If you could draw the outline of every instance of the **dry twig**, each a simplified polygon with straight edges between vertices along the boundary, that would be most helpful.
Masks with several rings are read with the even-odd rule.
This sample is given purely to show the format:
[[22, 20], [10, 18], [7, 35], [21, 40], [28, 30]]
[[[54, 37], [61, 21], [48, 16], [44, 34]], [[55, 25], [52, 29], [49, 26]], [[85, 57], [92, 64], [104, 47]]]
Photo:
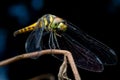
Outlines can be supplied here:
[[[28, 54], [28, 53], [16, 56], [8, 59], [0, 62], [0, 66], [3, 66], [11, 63], [19, 60], [28, 58], [41, 56], [46, 54], [50, 54], [51, 53], [51, 49], [47, 49], [49, 50], [44, 50], [40, 51], [32, 52]], [[65, 57], [67, 57], [73, 72], [75, 79], [76, 80], [81, 80], [80, 77], [80, 76], [77, 69], [73, 58], [71, 53], [70, 52], [66, 50], [62, 50], [52, 49], [52, 54], [62, 54], [67, 56]]]
[[65, 54], [64, 56], [64, 60], [61, 66], [60, 67], [58, 75], [58, 80], [70, 80], [72, 79], [68, 78], [67, 73], [67, 58]]

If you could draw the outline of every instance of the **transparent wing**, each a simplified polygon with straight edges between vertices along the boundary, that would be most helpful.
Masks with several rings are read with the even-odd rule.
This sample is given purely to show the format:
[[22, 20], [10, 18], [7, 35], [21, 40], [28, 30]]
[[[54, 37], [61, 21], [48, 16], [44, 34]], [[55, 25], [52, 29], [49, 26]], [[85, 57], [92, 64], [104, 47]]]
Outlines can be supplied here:
[[44, 28], [38, 28], [33, 31], [31, 33], [27, 39], [25, 44], [25, 48], [26, 52], [30, 52], [37, 51], [42, 49], [42, 46], [40, 42], [41, 42], [41, 40]]
[[[80, 31], [79, 27], [76, 26], [69, 22], [68, 23], [68, 28], [66, 32], [64, 32], [72, 38], [70, 39], [73, 39], [79, 43], [80, 44], [81, 44], [91, 51], [101, 60], [103, 64], [107, 65], [116, 64], [117, 60], [117, 57], [114, 51], [109, 47], [101, 42], [90, 36], [81, 30]], [[91, 56], [91, 53], [90, 54]]]
[[[76, 41], [71, 37], [67, 34], [65, 33], [61, 36], [63, 37], [58, 37], [57, 35], [58, 44], [59, 42], [60, 49], [65, 50], [67, 50], [71, 52], [75, 61], [76, 65], [81, 68], [87, 70], [95, 72], [99, 72], [103, 71], [104, 68], [102, 63], [96, 55], [93, 54], [95, 53], [93, 53], [88, 49], [81, 44]], [[63, 57], [60, 56], [56, 56], [61, 59]]]
[[41, 21], [38, 20], [38, 23], [35, 28], [28, 37], [26, 41], [25, 46], [26, 52], [31, 52], [35, 51], [42, 50], [42, 40], [44, 29], [44, 23], [41, 28], [40, 26], [39, 28], [40, 23], [39, 22]]

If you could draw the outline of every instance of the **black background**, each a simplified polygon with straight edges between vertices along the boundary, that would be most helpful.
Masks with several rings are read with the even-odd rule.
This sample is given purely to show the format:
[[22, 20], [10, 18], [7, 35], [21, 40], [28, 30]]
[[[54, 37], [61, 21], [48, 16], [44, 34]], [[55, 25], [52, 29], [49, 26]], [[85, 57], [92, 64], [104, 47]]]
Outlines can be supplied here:
[[[13, 33], [14, 31], [33, 23], [34, 22], [43, 15], [49, 13], [50, 13], [68, 20], [74, 24], [78, 26], [87, 33], [92, 36], [111, 47], [112, 48], [113, 48], [118, 56], [118, 64], [114, 66], [105, 66], [105, 70], [101, 73], [96, 73], [87, 71], [79, 68], [79, 72], [81, 75], [82, 80], [119, 80], [119, 76], [118, 76], [120, 72], [119, 55], [120, 52], [119, 47], [119, 36], [120, 16], [120, 11], [119, 7], [116, 7], [117, 11], [113, 12], [108, 11], [108, 5], [112, 3], [112, 0], [93, 0], [95, 1], [87, 0], [70, 0], [45, 0], [43, 8], [39, 11], [36, 11], [32, 9], [30, 5], [30, 1], [21, 0], [13, 1], [12, 0], [8, 1], [4, 1], [2, 0], [0, 3], [1, 7], [0, 8], [1, 12], [0, 19], [1, 20], [0, 23], [3, 27], [1, 27], [7, 29], [8, 33], [7, 42], [7, 48], [4, 55], [3, 59], [5, 59], [21, 54], [25, 53], [24, 44], [26, 40], [29, 33], [18, 35], [17, 37], [13, 37]], [[37, 60], [27, 59], [15, 62], [9, 65], [8, 73], [10, 80], [23, 80], [42, 74], [47, 73], [51, 73], [56, 76], [57, 76], [58, 71], [60, 66], [62, 62], [61, 62], [55, 58], [49, 55], [44, 55], [46, 56], [42, 56], [38, 59]], [[10, 16], [9, 15], [7, 9], [8, 11], [9, 6], [21, 2], [25, 4], [30, 12], [31, 18], [30, 22], [28, 24], [24, 25], [19, 24], [16, 19]], [[74, 77], [71, 75], [73, 74], [69, 66], [69, 73], [68, 73], [70, 77]]]

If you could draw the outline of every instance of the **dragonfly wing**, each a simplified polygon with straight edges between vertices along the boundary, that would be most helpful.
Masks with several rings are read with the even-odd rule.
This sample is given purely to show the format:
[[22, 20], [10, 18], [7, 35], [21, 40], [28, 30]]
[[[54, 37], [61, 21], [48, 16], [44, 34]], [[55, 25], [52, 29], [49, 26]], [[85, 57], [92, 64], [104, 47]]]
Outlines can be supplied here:
[[67, 34], [71, 36], [71, 37], [77, 41], [79, 42], [77, 43], [80, 43], [93, 52], [94, 52], [94, 53], [98, 58], [99, 56], [99, 58], [102, 62], [103, 64], [107, 65], [116, 64], [117, 60], [117, 58], [115, 52], [109, 47], [101, 42], [90, 36], [86, 33], [79, 29], [80, 28], [76, 26], [69, 22], [68, 22], [67, 26], [68, 24], [68, 30], [66, 32]]
[[44, 27], [38, 28], [40, 27], [36, 27], [31, 33], [28, 37], [26, 41], [25, 46], [26, 52], [31, 52], [35, 51], [42, 50], [42, 38], [44, 30]]
[[[104, 68], [102, 63], [97, 56], [94, 55], [91, 51], [86, 48], [81, 44], [76, 41], [71, 37], [65, 33], [61, 36], [63, 37], [59, 37], [57, 36], [58, 41], [60, 48], [60, 49], [65, 50], [67, 50], [71, 52], [75, 61], [76, 65], [81, 68], [87, 70], [95, 72], [99, 72], [103, 71]], [[61, 56], [57, 56], [57, 57], [61, 59]]]

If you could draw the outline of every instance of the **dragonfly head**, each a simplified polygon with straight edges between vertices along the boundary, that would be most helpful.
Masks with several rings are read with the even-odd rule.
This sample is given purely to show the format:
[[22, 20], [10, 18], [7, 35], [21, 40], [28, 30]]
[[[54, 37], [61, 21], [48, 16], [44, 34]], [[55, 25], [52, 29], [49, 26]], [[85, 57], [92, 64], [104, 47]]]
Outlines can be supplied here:
[[67, 30], [67, 25], [65, 21], [66, 20], [64, 20], [60, 18], [56, 17], [53, 22], [51, 27], [53, 27], [51, 28], [57, 32], [60, 31], [58, 32], [63, 32]]

